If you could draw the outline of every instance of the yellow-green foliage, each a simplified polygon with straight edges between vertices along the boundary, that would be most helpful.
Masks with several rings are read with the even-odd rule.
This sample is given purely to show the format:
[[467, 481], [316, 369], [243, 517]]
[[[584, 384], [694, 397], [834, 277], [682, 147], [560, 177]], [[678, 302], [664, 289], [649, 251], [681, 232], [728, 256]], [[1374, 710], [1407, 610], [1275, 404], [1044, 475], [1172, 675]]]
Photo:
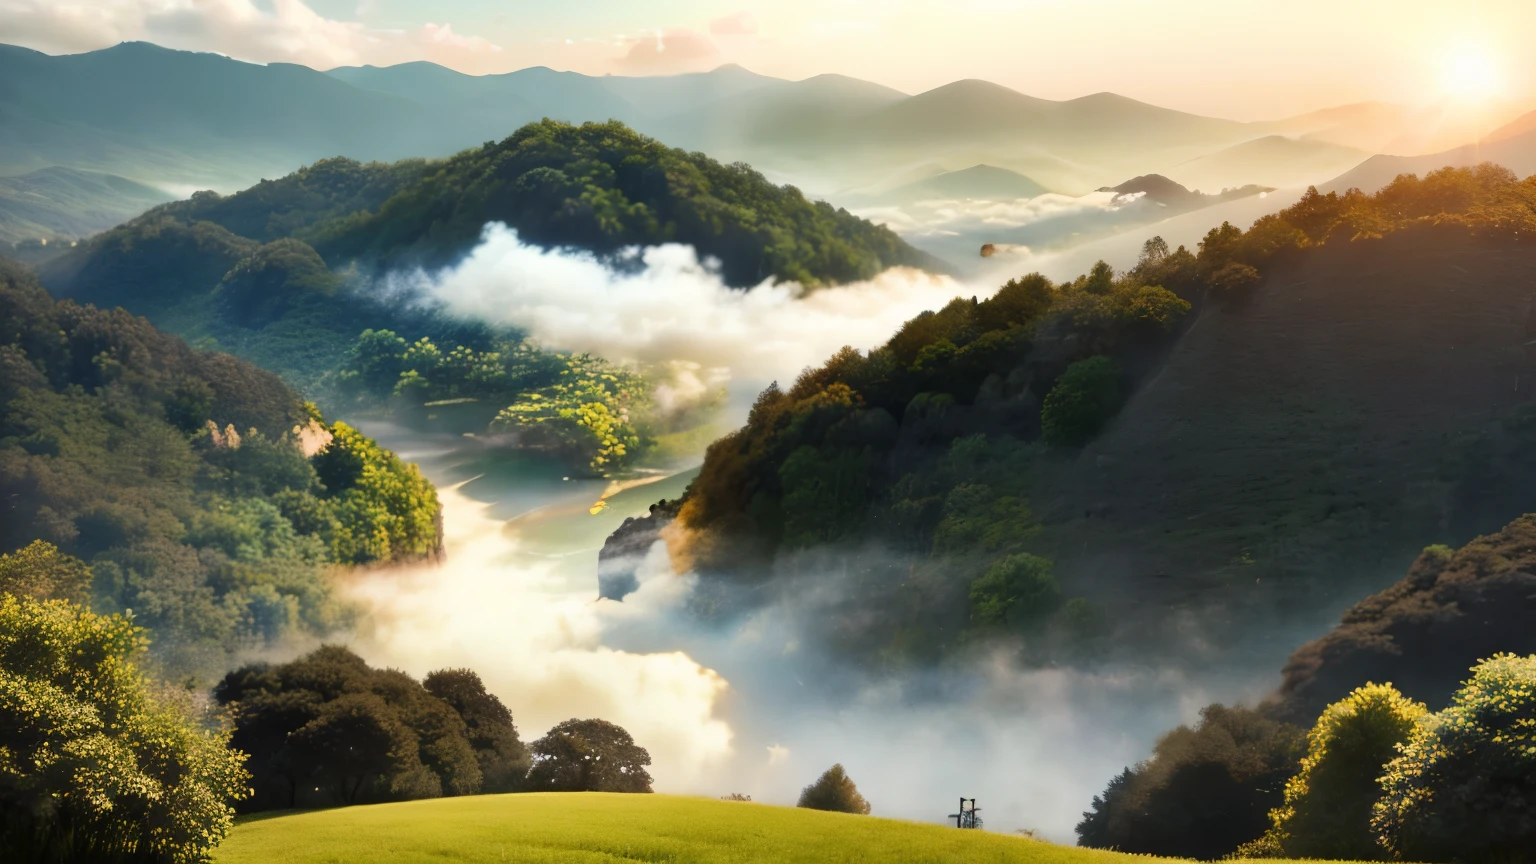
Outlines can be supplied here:
[[1499, 864], [1531, 861], [1531, 850], [1536, 848], [1536, 696], [1536, 656], [1521, 657], [1502, 653], [1478, 664], [1449, 707], [1421, 723], [1386, 770], [1372, 824], [1386, 846], [1400, 857], [1437, 861], [1457, 861]]
[[1382, 790], [1378, 782], [1387, 763], [1395, 757], [1397, 745], [1406, 740], [1427, 710], [1423, 704], [1408, 699], [1390, 685], [1369, 683], [1326, 708], [1308, 736], [1308, 753], [1301, 763], [1301, 771], [1287, 783], [1284, 805], [1270, 813], [1275, 827], [1250, 852], [1277, 850], [1288, 856], [1376, 859], [1386, 856], [1370, 827], [1371, 811]]
[[65, 601], [42, 601], [0, 594], [0, 780], [6, 819], [0, 827], [0, 861], [58, 860], [107, 861], [126, 859], [177, 862], [197, 861], [225, 835], [234, 818], [230, 802], [245, 795], [244, 755], [227, 749], [228, 733], [198, 728], [174, 702], [152, 696], [133, 661], [145, 648], [141, 630], [124, 617], [95, 615]]
[[530, 443], [586, 458], [588, 469], [602, 477], [625, 466], [640, 450], [645, 440], [637, 424], [638, 415], [649, 403], [645, 378], [585, 354], [569, 358], [556, 384], [524, 395], [499, 413], [493, 425], [527, 435]]
[[416, 557], [433, 553], [438, 543], [436, 523], [439, 507], [436, 491], [413, 464], [406, 463], [346, 423], [338, 422], [331, 426], [332, 441], [315, 457], [315, 468], [328, 490], [335, 520], [330, 536], [335, 561], [357, 563]]
[[1114, 864], [1165, 860], [1059, 846], [1009, 835], [814, 810], [671, 796], [610, 793], [526, 793], [373, 805], [263, 819], [240, 824], [214, 856], [215, 864], [393, 864], [430, 861], [589, 864], [641, 861], [704, 864], [751, 862], [936, 864], [963, 861], [993, 864]]
[[83, 602], [88, 598], [92, 575], [90, 568], [77, 558], [61, 553], [56, 546], [41, 540], [37, 540], [16, 552], [0, 555], [0, 593], [9, 593], [41, 600], [58, 599]]

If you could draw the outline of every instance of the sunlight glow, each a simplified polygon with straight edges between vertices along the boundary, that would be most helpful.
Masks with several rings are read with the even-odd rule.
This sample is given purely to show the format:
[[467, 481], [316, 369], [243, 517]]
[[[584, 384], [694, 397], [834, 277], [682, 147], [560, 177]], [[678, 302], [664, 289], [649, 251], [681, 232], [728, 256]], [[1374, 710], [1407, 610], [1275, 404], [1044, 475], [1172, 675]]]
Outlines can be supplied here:
[[1496, 96], [1500, 87], [1500, 73], [1494, 60], [1487, 52], [1464, 50], [1452, 56], [1445, 66], [1442, 83], [1446, 95], [1464, 101], [1479, 101]]

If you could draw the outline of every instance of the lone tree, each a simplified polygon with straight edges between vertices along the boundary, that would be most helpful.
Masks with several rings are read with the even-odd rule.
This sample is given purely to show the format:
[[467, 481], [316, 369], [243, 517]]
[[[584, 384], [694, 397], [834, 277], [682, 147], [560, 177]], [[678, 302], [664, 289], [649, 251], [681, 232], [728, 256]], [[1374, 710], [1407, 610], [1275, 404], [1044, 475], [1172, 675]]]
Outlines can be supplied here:
[[650, 793], [652, 780], [645, 767], [651, 764], [649, 752], [635, 744], [629, 733], [619, 726], [600, 719], [572, 719], [559, 724], [532, 745], [532, 767], [528, 775], [527, 789], [538, 791]]
[[804, 808], [861, 815], [868, 815], [871, 811], [871, 805], [859, 792], [841, 764], [835, 764], [814, 783], [804, 788], [796, 806]]

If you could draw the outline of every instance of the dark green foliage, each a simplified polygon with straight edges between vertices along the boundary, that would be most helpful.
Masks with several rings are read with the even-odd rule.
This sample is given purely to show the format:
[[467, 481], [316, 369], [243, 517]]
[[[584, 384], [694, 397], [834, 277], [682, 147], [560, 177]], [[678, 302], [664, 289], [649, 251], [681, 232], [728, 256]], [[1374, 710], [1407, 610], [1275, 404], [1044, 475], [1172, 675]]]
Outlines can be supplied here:
[[249, 754], [256, 795], [253, 807], [293, 807], [317, 801], [312, 793], [318, 786], [330, 801], [341, 804], [511, 791], [521, 788], [528, 761], [506, 708], [467, 670], [446, 670], [428, 675], [429, 687], [396, 670], [375, 670], [346, 648], [326, 646], [287, 664], [248, 666], [227, 674], [215, 690], [216, 699], [229, 708], [237, 723], [230, 745]]
[[[186, 693], [152, 692], [138, 668], [144, 648], [143, 632], [122, 616], [97, 616], [67, 601], [44, 602], [0, 592], [0, 820], [0, 859], [12, 864], [50, 864], [79, 861], [132, 864], [192, 864], [203, 861], [233, 825], [233, 803], [247, 796], [244, 754], [228, 749], [228, 732], [194, 714]], [[22, 573], [20, 581], [36, 584], [51, 578], [47, 572]], [[28, 570], [33, 564], [11, 561], [6, 567]], [[55, 566], [41, 561], [43, 571]]]
[[1108, 357], [1098, 356], [1073, 363], [1061, 377], [1044, 400], [1042, 411], [1043, 437], [1048, 443], [1059, 446], [1080, 446], [1093, 438], [1118, 409], [1121, 402], [1121, 393], [1118, 370]]
[[[41, 540], [91, 564], [91, 603], [104, 611], [134, 610], [137, 622], [155, 631], [153, 657], [169, 673], [198, 676], [222, 670], [231, 652], [264, 646], [295, 632], [326, 633], [343, 623], [347, 613], [330, 595], [327, 565], [427, 555], [436, 549], [436, 494], [413, 470], [340, 424], [331, 431], [278, 377], [227, 355], [199, 352], [126, 313], [53, 301], [22, 271], [0, 261], [0, 362], [6, 369], [0, 404], [0, 553]], [[301, 447], [333, 433], [340, 439], [330, 452], [353, 451], [371, 468], [346, 488], [326, 488]]]
[[452, 707], [464, 721], [467, 729], [468, 741], [475, 752], [482, 778], [482, 792], [491, 793], [519, 791], [524, 788], [531, 759], [528, 749], [520, 740], [511, 713], [495, 695], [487, 692], [477, 673], [467, 669], [447, 669], [430, 673], [422, 682], [426, 690]]
[[573, 719], [559, 724], [531, 746], [532, 766], [527, 779], [527, 788], [532, 791], [650, 793], [652, 780], [645, 767], [651, 764], [649, 753], [637, 745], [626, 731], [617, 725], [598, 719], [579, 720]]
[[1025, 552], [998, 560], [970, 585], [971, 619], [980, 626], [1017, 627], [1040, 619], [1052, 613], [1060, 603], [1060, 594], [1051, 570], [1053, 564], [1048, 560]]
[[230, 269], [212, 295], [214, 313], [241, 327], [261, 328], [312, 301], [322, 302], [336, 293], [339, 281], [313, 249], [299, 240], [281, 239], [263, 246]]
[[1115, 778], [1078, 825], [1079, 845], [1136, 853], [1213, 860], [1262, 835], [1269, 825], [1268, 812], [1281, 803], [1286, 780], [1296, 773], [1304, 742], [1301, 730], [1244, 708], [1211, 705], [1201, 711], [1201, 721], [1193, 728], [1182, 726], [1166, 734], [1157, 744], [1151, 759]]
[[770, 277], [811, 285], [834, 284], [868, 278], [894, 265], [935, 266], [937, 262], [908, 246], [889, 230], [820, 202], [811, 202], [793, 187], [775, 187], [745, 164], [723, 165], [700, 154], [671, 149], [616, 122], [575, 125], [546, 120], [525, 126], [506, 140], [464, 152], [439, 164], [370, 213], [318, 226], [312, 232], [315, 244], [332, 263], [359, 256], [393, 261], [418, 256], [432, 263], [446, 262], [478, 241], [485, 223], [499, 221], [517, 229], [523, 238], [547, 246], [573, 246], [605, 253], [636, 245], [681, 242], [721, 261], [723, 278], [733, 286], [750, 286]]
[[812, 784], [804, 788], [796, 806], [804, 808], [861, 815], [868, 815], [871, 811], [871, 805], [859, 792], [841, 764], [834, 764]]
[[1503, 653], [1477, 664], [1470, 679], [1455, 695], [1449, 707], [1419, 724], [1386, 770], [1372, 825], [1386, 847], [1402, 860], [1511, 864], [1529, 860], [1536, 851], [1536, 710], [1536, 655], [1523, 658]]

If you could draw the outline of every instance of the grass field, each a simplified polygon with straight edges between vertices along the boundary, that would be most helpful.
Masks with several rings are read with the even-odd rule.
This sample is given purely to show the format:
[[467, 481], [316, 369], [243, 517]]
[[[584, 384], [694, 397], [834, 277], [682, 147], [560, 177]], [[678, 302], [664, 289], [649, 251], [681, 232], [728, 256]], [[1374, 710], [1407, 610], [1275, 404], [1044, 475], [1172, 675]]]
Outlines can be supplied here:
[[410, 862], [511, 862], [515, 864], [594, 864], [610, 862], [675, 862], [679, 864], [741, 864], [762, 862], [935, 864], [939, 862], [976, 862], [980, 864], [1147, 864], [1168, 860], [1065, 847], [1011, 836], [948, 827], [755, 804], [658, 795], [544, 793], [440, 799], [248, 818], [239, 823], [214, 857], [215, 864], [403, 864]]

